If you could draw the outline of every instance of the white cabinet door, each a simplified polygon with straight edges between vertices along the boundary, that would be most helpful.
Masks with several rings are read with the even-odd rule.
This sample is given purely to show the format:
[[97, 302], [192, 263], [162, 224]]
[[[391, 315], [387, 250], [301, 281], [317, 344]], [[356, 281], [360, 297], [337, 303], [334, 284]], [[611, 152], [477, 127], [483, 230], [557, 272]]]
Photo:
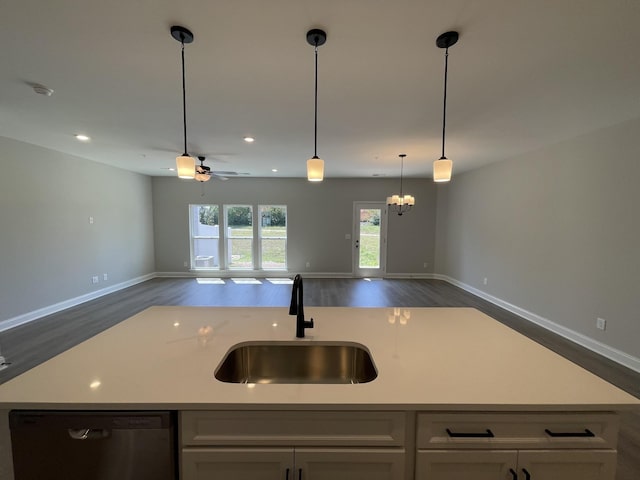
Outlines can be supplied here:
[[292, 480], [404, 480], [405, 449], [351, 449], [295, 448], [295, 476]]
[[181, 480], [293, 480], [293, 448], [189, 448], [182, 451]]
[[520, 451], [518, 459], [518, 480], [611, 480], [615, 479], [616, 452], [612, 450], [602, 450], [584, 451], [570, 450], [564, 451]]
[[505, 480], [515, 478], [509, 471], [516, 468], [518, 451], [511, 450], [421, 450], [417, 452], [416, 465], [416, 480]]

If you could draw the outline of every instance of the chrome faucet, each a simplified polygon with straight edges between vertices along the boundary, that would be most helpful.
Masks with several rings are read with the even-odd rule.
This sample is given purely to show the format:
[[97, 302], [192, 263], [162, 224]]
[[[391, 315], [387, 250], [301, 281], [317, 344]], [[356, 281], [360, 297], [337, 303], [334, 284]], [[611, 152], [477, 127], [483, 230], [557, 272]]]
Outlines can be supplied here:
[[304, 318], [303, 297], [303, 283], [301, 275], [297, 274], [294, 278], [290, 307], [289, 311], [289, 315], [296, 315], [296, 338], [304, 338], [305, 334], [305, 328], [314, 328], [313, 318], [306, 322]]

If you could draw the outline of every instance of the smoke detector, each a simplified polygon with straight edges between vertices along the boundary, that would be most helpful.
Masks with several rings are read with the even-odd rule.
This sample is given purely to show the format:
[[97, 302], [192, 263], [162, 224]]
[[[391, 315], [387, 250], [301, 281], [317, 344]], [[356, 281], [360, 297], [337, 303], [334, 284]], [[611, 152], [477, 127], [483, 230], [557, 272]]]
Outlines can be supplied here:
[[54, 91], [54, 90], [40, 84], [33, 84], [32, 87], [34, 91], [38, 94], [47, 96], [51, 96]]

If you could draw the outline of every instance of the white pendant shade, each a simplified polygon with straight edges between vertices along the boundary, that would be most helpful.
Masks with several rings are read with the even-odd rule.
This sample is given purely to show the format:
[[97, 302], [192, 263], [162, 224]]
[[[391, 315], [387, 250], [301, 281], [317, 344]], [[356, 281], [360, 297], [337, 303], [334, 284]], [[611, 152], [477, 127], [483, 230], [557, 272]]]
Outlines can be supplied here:
[[442, 158], [433, 162], [433, 178], [434, 182], [447, 182], [451, 180], [452, 172], [452, 161], [446, 158]]
[[315, 156], [307, 161], [307, 175], [308, 181], [314, 182], [318, 182], [323, 181], [324, 173], [324, 161], [316, 156]]
[[178, 157], [177, 156], [176, 161], [178, 177], [184, 179], [193, 179], [195, 176], [195, 159], [187, 155], [182, 155]]
[[388, 206], [415, 206], [415, 198], [410, 195], [398, 196], [400, 195], [394, 195], [390, 197], [387, 197], [387, 202], [386, 200]]

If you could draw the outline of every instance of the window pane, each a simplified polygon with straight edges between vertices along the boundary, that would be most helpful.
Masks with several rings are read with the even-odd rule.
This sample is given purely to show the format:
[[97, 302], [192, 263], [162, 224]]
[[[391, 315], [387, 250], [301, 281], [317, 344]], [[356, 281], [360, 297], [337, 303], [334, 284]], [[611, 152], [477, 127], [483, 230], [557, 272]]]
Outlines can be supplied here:
[[229, 268], [253, 268], [252, 255], [252, 245], [253, 241], [252, 238], [228, 238], [229, 252]]
[[380, 268], [380, 227], [381, 209], [360, 209], [360, 234], [359, 243], [360, 247], [359, 260], [359, 268]]
[[219, 262], [218, 249], [219, 239], [198, 238], [193, 240], [193, 255], [192, 264], [194, 268], [220, 268]]
[[261, 243], [262, 247], [261, 253], [262, 263], [262, 269], [286, 269], [286, 239], [263, 238]]
[[261, 269], [286, 269], [287, 225], [287, 213], [286, 206], [262, 205], [259, 207], [260, 219], [259, 231], [260, 239], [260, 247]]
[[220, 268], [219, 257], [219, 207], [216, 205], [190, 205], [190, 225], [191, 247], [191, 268], [195, 269]]
[[249, 269], [253, 268], [253, 210], [251, 205], [228, 205], [226, 209], [227, 255], [228, 268], [236, 268]]

